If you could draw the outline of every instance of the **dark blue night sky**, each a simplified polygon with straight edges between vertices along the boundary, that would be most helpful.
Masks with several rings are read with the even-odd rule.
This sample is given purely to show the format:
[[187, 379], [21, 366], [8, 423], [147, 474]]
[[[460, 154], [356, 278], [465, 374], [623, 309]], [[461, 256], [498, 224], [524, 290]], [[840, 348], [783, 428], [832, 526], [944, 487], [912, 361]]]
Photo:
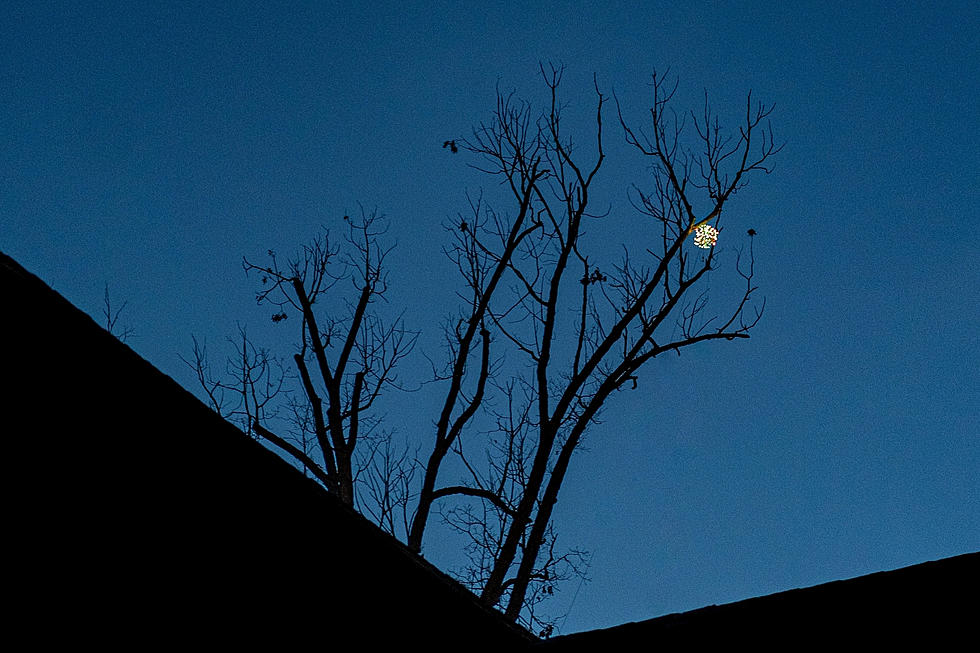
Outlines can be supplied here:
[[[376, 210], [389, 218], [393, 266], [387, 310], [423, 332], [416, 355], [400, 369], [405, 381], [427, 381], [430, 368], [421, 353], [440, 356], [441, 320], [455, 309], [458, 274], [440, 250], [450, 237], [444, 226], [467, 208], [466, 193], [502, 198], [495, 181], [440, 147], [491, 115], [498, 86], [544, 105], [538, 62], [564, 63], [568, 127], [587, 149], [594, 107], [593, 72], [605, 94], [616, 93], [628, 120], [641, 125], [650, 104], [650, 75], [655, 68], [680, 78], [676, 109], [698, 109], [705, 91], [726, 125], [736, 125], [747, 95], [776, 107], [770, 119], [778, 141], [787, 141], [770, 176], [759, 175], [732, 201], [720, 242], [719, 289], [748, 228], [755, 229], [756, 280], [768, 303], [750, 340], [710, 343], [652, 361], [633, 390], [613, 397], [571, 467], [555, 515], [563, 543], [592, 551], [591, 583], [567, 583], [552, 604], [562, 633], [597, 628], [980, 550], [980, 311], [976, 213], [980, 197], [980, 4], [967, 1], [921, 3], [754, 2], [698, 3], [288, 3], [6, 3], [0, 25], [0, 247], [89, 314], [100, 316], [105, 282], [114, 298], [130, 302], [120, 320], [136, 329], [128, 345], [198, 395], [195, 377], [179, 356], [190, 356], [193, 333], [217, 354], [242, 323], [256, 341], [288, 357], [297, 330], [277, 328], [253, 299], [257, 281], [242, 274], [242, 255], [261, 261], [268, 248], [290, 255], [326, 227], [340, 234], [345, 213]], [[648, 163], [625, 143], [612, 106], [606, 116], [607, 162], [599, 176], [596, 206], [611, 210], [593, 242], [615, 262], [620, 243], [647, 233], [625, 196], [631, 184], [650, 186]], [[423, 392], [387, 397], [382, 409], [399, 435], [430, 449], [434, 405]], [[447, 569], [463, 562], [449, 533], [436, 527], [426, 537], [426, 557]]]

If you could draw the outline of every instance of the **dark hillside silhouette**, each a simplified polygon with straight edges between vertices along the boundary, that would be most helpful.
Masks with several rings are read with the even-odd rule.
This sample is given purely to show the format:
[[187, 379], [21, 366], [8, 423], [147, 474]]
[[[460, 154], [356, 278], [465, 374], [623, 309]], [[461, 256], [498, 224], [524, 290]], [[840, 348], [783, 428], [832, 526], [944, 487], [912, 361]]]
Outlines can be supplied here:
[[980, 553], [971, 553], [885, 572], [788, 591], [617, 626], [554, 638], [541, 646], [545, 650], [559, 653], [636, 650], [644, 642], [671, 650], [722, 650], [742, 644], [748, 650], [806, 650], [817, 645], [822, 650], [885, 650], [927, 642], [946, 645], [938, 650], [965, 650], [975, 645], [980, 602], [977, 589], [980, 578]]
[[478, 603], [476, 597], [217, 415], [6, 255], [0, 253], [0, 285], [5, 301], [0, 337], [3, 348], [3, 441], [7, 494], [4, 535], [7, 552], [4, 587], [15, 606], [6, 619], [34, 644], [96, 643], [102, 648], [143, 648], [162, 643], [185, 647], [249, 645], [289, 651], [314, 644], [327, 649], [402, 650], [417, 642], [434, 651], [496, 650], [609, 651], [744, 644], [753, 649], [798, 649], [800, 644], [894, 644], [926, 639], [975, 641], [980, 554], [971, 554], [901, 569], [534, 643], [534, 637]]
[[478, 603], [476, 597], [224, 420], [6, 255], [0, 254], [0, 281], [5, 303], [2, 329], [5, 425], [2, 429], [8, 482], [12, 479], [5, 539], [12, 546], [4, 581], [6, 593], [19, 603], [11, 620], [41, 642], [95, 642], [139, 648], [161, 642], [276, 643], [276, 650], [293, 650], [312, 644], [386, 650], [424, 641], [434, 650], [466, 650], [470, 641], [495, 649], [521, 649], [531, 636]]

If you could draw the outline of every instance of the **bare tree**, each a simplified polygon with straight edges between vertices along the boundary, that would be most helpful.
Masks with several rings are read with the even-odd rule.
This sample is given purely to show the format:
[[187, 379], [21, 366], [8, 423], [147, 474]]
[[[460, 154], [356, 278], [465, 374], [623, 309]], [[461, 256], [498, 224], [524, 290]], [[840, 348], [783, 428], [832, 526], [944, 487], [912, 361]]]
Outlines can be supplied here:
[[[331, 247], [328, 234], [315, 239], [300, 255], [282, 268], [274, 251], [268, 250], [269, 262], [263, 266], [242, 260], [246, 273], [257, 272], [264, 288], [256, 293], [257, 303], [274, 305], [273, 322], [284, 323], [291, 314], [298, 317], [300, 345], [292, 357], [304, 400], [291, 400], [293, 431], [288, 434], [275, 433], [267, 421], [275, 415], [266, 406], [281, 391], [285, 375], [280, 373], [273, 388], [271, 366], [283, 367], [263, 349], [256, 349], [241, 328], [240, 356], [230, 359], [225, 375], [218, 380], [210, 373], [204, 348], [195, 341], [194, 362], [185, 361], [193, 369], [213, 408], [225, 417], [237, 418], [244, 431], [277, 447], [348, 505], [356, 505], [355, 485], [361, 472], [385, 473], [387, 484], [398, 477], [393, 465], [403, 465], [403, 481], [412, 479], [406, 456], [394, 457], [387, 434], [379, 433], [379, 420], [368, 412], [386, 387], [397, 385], [393, 367], [412, 350], [417, 335], [404, 329], [400, 317], [387, 325], [370, 307], [387, 291], [385, 260], [391, 249], [379, 245], [386, 230], [379, 216], [362, 212], [359, 218], [346, 217], [348, 251], [341, 257], [339, 247]], [[317, 316], [316, 304], [342, 281], [350, 281], [356, 290], [357, 301], [340, 310], [334, 301], [326, 315]], [[378, 522], [392, 524], [391, 510], [407, 500], [393, 490], [386, 495], [371, 484], [368, 496], [379, 500]], [[366, 443], [367, 455], [355, 457], [356, 445]], [[239, 398], [229, 409], [227, 394]], [[374, 458], [383, 449], [380, 469]]]
[[122, 312], [128, 304], [128, 301], [124, 301], [122, 305], [113, 312], [108, 289], [108, 284], [105, 284], [104, 291], [104, 303], [103, 312], [105, 328], [109, 333], [115, 336], [123, 343], [136, 332], [129, 326], [123, 326], [117, 329], [117, 323]]
[[[389, 324], [368, 310], [371, 304], [384, 296], [387, 286], [385, 260], [392, 248], [382, 248], [378, 240], [387, 231], [375, 214], [365, 215], [362, 210], [361, 218], [344, 217], [349, 226], [347, 241], [351, 249], [343, 262], [343, 270], [335, 275], [329, 267], [339, 250], [331, 248], [327, 237], [305, 248], [302, 259], [291, 262], [287, 270], [280, 269], [274, 251], [268, 251], [271, 263], [263, 267], [244, 260], [245, 272], [257, 271], [267, 288], [257, 293], [258, 303], [270, 302], [282, 311], [272, 317], [276, 322], [287, 318], [286, 308], [300, 314], [301, 349], [293, 356], [312, 415], [314, 433], [323, 465], [321, 471], [328, 487], [350, 506], [355, 502], [354, 486], [357, 470], [353, 454], [359, 437], [376, 426], [374, 421], [365, 422], [365, 416], [385, 387], [397, 383], [392, 369], [414, 346], [416, 335], [404, 330], [400, 318]], [[359, 295], [348, 316], [341, 317], [334, 312], [321, 325], [314, 310], [315, 303], [340, 281], [349, 278]], [[252, 425], [258, 435], [281, 447], [284, 439], [256, 421]], [[310, 364], [316, 364], [319, 384], [310, 373]], [[306, 467], [318, 467], [313, 460], [300, 458]], [[338, 352], [332, 364], [328, 358], [328, 349]]]
[[[551, 98], [542, 115], [532, 117], [531, 105], [500, 95], [492, 122], [480, 126], [469, 140], [459, 139], [462, 148], [483, 158], [483, 171], [501, 178], [514, 203], [512, 218], [473, 200], [468, 218], [459, 220], [450, 253], [469, 289], [466, 310], [448, 334], [451, 363], [446, 394], [408, 543], [419, 552], [432, 503], [450, 495], [477, 497], [489, 504], [481, 509], [449, 510], [451, 524], [470, 537], [472, 567], [470, 579], [487, 605], [503, 604], [506, 616], [515, 620], [540, 598], [536, 585], [550, 591], [558, 562], [569, 562], [574, 554], [556, 554], [551, 517], [572, 456], [590, 425], [595, 423], [607, 399], [624, 387], [636, 389], [640, 368], [658, 355], [710, 340], [741, 340], [758, 321], [765, 305], [746, 315], [754, 287], [751, 241], [746, 255], [739, 251], [735, 267], [745, 289], [726, 312], [708, 317], [709, 300], [698, 284], [717, 265], [715, 243], [721, 228], [723, 208], [754, 171], [769, 172], [768, 159], [779, 151], [764, 123], [772, 109], [747, 101], [745, 118], [735, 137], [724, 135], [706, 100], [701, 116], [693, 115], [700, 152], [682, 143], [683, 125], [667, 108], [675, 89], [654, 74], [650, 132], [630, 127], [619, 111], [619, 121], [627, 142], [654, 163], [653, 191], [633, 190], [633, 206], [660, 226], [661, 248], [635, 252], [626, 247], [621, 262], [601, 269], [587, 251], [586, 224], [603, 218], [589, 211], [592, 185], [604, 162], [603, 111], [607, 99], [596, 85], [594, 152], [584, 162], [562, 128], [562, 108], [558, 94], [562, 69], [541, 70]], [[487, 397], [488, 386], [507, 399], [509, 414], [498, 422], [489, 469], [479, 473], [464, 456], [461, 435]], [[492, 384], [491, 347], [520, 352], [528, 362], [510, 384]], [[449, 452], [454, 450], [472, 476], [471, 484], [437, 488], [440, 466]], [[561, 323], [571, 311], [572, 341], [560, 341]]]
[[[445, 323], [446, 362], [432, 371], [442, 393], [428, 457], [422, 461], [381, 434], [356, 459], [355, 448], [380, 421], [368, 412], [385, 387], [395, 385], [394, 366], [412, 350], [416, 334], [406, 331], [399, 319], [387, 325], [368, 309], [388, 288], [383, 264], [391, 251], [377, 244], [384, 230], [373, 214], [348, 223], [349, 253], [336, 273], [331, 266], [339, 250], [318, 239], [283, 270], [271, 250], [269, 265], [244, 262], [245, 271], [259, 273], [263, 286], [256, 299], [276, 306], [275, 322], [297, 314], [302, 342], [294, 358], [303, 396], [292, 407], [302, 438], [289, 440], [267, 428], [261, 393], [239, 391], [248, 431], [278, 446], [350, 505], [363, 495], [362, 509], [391, 534], [404, 528], [408, 546], [420, 554], [433, 511], [463, 538], [469, 566], [456, 574], [489, 606], [499, 606], [509, 618], [550, 633], [553, 625], [538, 609], [565, 579], [586, 574], [588, 553], [560, 545], [552, 516], [573, 455], [613, 394], [639, 388], [641, 368], [656, 357], [708, 341], [745, 339], [761, 317], [765, 303], [755, 307], [753, 239], [735, 249], [734, 278], [741, 284], [733, 298], [708, 297], [707, 274], [719, 267], [719, 240], [730, 199], [779, 152], [767, 119], [772, 110], [747, 98], [744, 119], [731, 135], [723, 131], [706, 98], [700, 113], [690, 113], [695, 133], [688, 142], [683, 122], [668, 106], [677, 88], [654, 73], [649, 125], [632, 128], [616, 101], [618, 122], [627, 146], [652, 163], [652, 188], [628, 188], [626, 194], [645, 228], [654, 227], [655, 249], [625, 244], [621, 258], [611, 262], [586, 235], [592, 225], [602, 226], [609, 216], [592, 211], [594, 183], [605, 161], [604, 114], [608, 101], [595, 80], [594, 127], [582, 152], [565, 129], [559, 91], [563, 69], [540, 68], [549, 99], [539, 113], [529, 103], [499, 92], [492, 118], [477, 127], [470, 138], [445, 141], [480, 161], [474, 166], [501, 181], [506, 209], [495, 208], [481, 196], [470, 198], [468, 210], [447, 227], [452, 239], [445, 252], [463, 277], [462, 307]], [[340, 314], [334, 300], [326, 317], [316, 314], [317, 302], [346, 278], [353, 282], [356, 299]], [[242, 355], [232, 387], [254, 386], [261, 377], [250, 365], [266, 360], [249, 351], [243, 334]], [[213, 405], [220, 406], [222, 385], [198, 374]], [[440, 483], [448, 459], [461, 480]]]
[[283, 364], [265, 348], [258, 348], [250, 340], [245, 327], [238, 325], [238, 339], [228, 338], [228, 342], [233, 348], [234, 354], [227, 357], [224, 372], [221, 376], [216, 376], [210, 366], [206, 342], [200, 342], [193, 336], [193, 361], [180, 357], [195, 373], [211, 408], [225, 419], [236, 424], [247, 434], [254, 438], [258, 437], [251, 425], [276, 417], [278, 410], [273, 403], [283, 390], [286, 374]]

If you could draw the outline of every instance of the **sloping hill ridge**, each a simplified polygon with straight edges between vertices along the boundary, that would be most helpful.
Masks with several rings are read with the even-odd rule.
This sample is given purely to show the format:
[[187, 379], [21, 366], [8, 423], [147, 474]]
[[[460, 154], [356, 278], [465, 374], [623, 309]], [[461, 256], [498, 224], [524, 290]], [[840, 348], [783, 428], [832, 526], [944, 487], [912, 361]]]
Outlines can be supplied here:
[[0, 251], [0, 348], [3, 467], [7, 498], [4, 517], [5, 595], [14, 600], [5, 617], [8, 639], [18, 634], [36, 648], [88, 644], [115, 651], [158, 647], [293, 650], [308, 647], [344, 650], [504, 651], [543, 650], [556, 652], [715, 648], [741, 644], [758, 651], [832, 646], [845, 649], [946, 642], [954, 649], [976, 638], [980, 599], [980, 552], [850, 579], [539, 642], [494, 611], [483, 608], [470, 593], [224, 420]]
[[4, 296], [2, 327], [4, 394], [6, 479], [11, 489], [5, 532], [9, 548], [4, 593], [19, 600], [7, 623], [21, 626], [35, 644], [91, 643], [138, 650], [153, 645], [262, 645], [285, 651], [306, 647], [379, 650], [421, 643], [423, 650], [524, 649], [534, 638], [478, 603], [473, 595], [221, 418], [8, 256], [0, 253], [0, 287]]
[[975, 650], [980, 613], [980, 553], [971, 553], [901, 568], [735, 602], [603, 629], [557, 637], [541, 645], [543, 650], [559, 652], [635, 650], [644, 642], [674, 650], [678, 647], [709, 650], [741, 644], [750, 650], [829, 650], [903, 650], [912, 645], [929, 647], [910, 650]]

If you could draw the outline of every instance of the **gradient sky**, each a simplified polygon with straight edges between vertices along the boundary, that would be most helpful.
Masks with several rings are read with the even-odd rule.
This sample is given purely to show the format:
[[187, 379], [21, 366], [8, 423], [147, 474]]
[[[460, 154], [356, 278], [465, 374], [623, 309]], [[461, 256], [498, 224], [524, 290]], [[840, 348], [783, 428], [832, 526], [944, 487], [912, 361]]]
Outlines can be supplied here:
[[[644, 367], [638, 391], [615, 395], [572, 465], [555, 514], [563, 542], [594, 552], [590, 583], [564, 585], [553, 606], [562, 633], [607, 626], [980, 550], [980, 356], [976, 208], [980, 203], [980, 6], [977, 2], [881, 3], [864, 2], [540, 3], [44, 3], [5, 2], [0, 36], [0, 247], [82, 309], [99, 317], [105, 282], [116, 299], [130, 302], [120, 320], [136, 330], [128, 345], [198, 395], [195, 378], [178, 356], [190, 356], [192, 334], [207, 341], [215, 355], [241, 322], [259, 343], [290, 355], [296, 329], [275, 328], [240, 266], [243, 254], [260, 261], [269, 247], [290, 255], [327, 225], [340, 234], [342, 216], [363, 206], [388, 215], [395, 252], [389, 308], [424, 333], [417, 352], [440, 356], [439, 320], [454, 309], [455, 269], [439, 252], [448, 239], [442, 225], [466, 207], [466, 191], [498, 192], [495, 184], [440, 147], [490, 115], [498, 84], [536, 101], [545, 98], [537, 62], [564, 62], [570, 128], [585, 126], [593, 111], [592, 74], [637, 123], [650, 106], [649, 75], [656, 68], [680, 77], [676, 109], [698, 108], [705, 88], [722, 119], [737, 120], [747, 94], [776, 106], [771, 119], [778, 139], [787, 141], [771, 175], [757, 177], [729, 205], [730, 245], [754, 227], [759, 290], [767, 299], [765, 316], [747, 341], [708, 343]], [[629, 184], [649, 185], [647, 162], [626, 147], [612, 111], [607, 114], [607, 164], [601, 173], [596, 207], [611, 207], [615, 225], [641, 220], [624, 199]], [[417, 393], [385, 402], [391, 424], [431, 449], [432, 403]], [[436, 527], [426, 541], [427, 556], [443, 568], [458, 563], [450, 538]], [[404, 379], [427, 379], [428, 365], [418, 354], [401, 371]], [[717, 274], [730, 273], [730, 254]]]

